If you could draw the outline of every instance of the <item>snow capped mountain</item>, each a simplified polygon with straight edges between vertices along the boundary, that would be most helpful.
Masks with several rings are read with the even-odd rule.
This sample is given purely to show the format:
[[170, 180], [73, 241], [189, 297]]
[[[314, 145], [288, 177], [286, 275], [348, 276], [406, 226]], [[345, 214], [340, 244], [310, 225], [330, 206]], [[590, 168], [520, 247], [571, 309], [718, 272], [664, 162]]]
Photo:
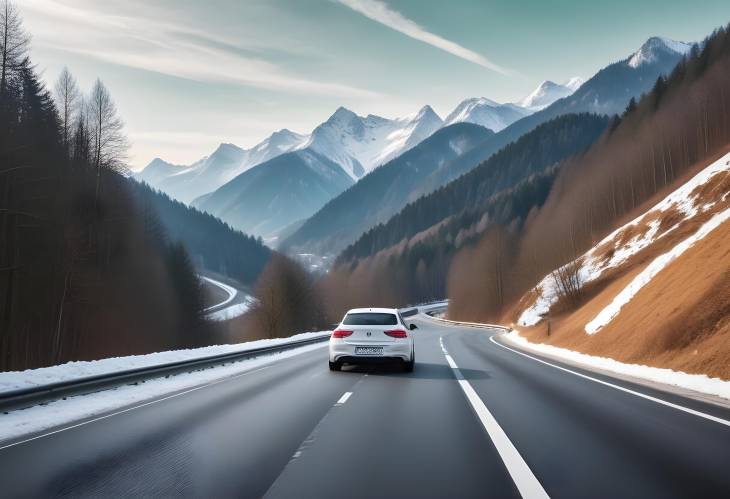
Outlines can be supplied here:
[[343, 107], [338, 108], [328, 120], [315, 128], [311, 135], [301, 148], [308, 148], [339, 164], [353, 179], [357, 179], [416, 145], [440, 128], [443, 122], [430, 106], [425, 106], [416, 113], [402, 118], [389, 119], [374, 115], [362, 117]]
[[447, 117], [444, 122], [444, 127], [454, 123], [465, 122], [477, 124], [485, 127], [495, 132], [499, 131], [525, 116], [531, 112], [513, 104], [501, 104], [484, 97], [467, 99], [461, 102]]
[[663, 37], [651, 37], [629, 58], [628, 65], [634, 69], [642, 65], [653, 62], [659, 58], [663, 54], [677, 54], [684, 55], [691, 49], [692, 44], [684, 42], [678, 41]]
[[447, 117], [444, 122], [444, 126], [459, 122], [467, 122], [477, 124], [498, 132], [524, 117], [545, 108], [557, 100], [570, 95], [574, 92], [583, 84], [584, 80], [579, 77], [573, 77], [562, 85], [549, 81], [544, 81], [532, 92], [519, 102], [501, 104], [485, 97], [471, 98], [462, 101]]
[[210, 155], [190, 165], [184, 166], [173, 165], [157, 158], [134, 177], [187, 204], [202, 195], [213, 191], [252, 167], [298, 147], [305, 141], [307, 137], [283, 128], [249, 150], [243, 149], [233, 144], [223, 143]]
[[585, 81], [586, 80], [581, 77], [577, 76], [569, 79], [563, 86], [568, 87], [571, 91], [575, 92]]
[[561, 85], [548, 80], [543, 82], [532, 92], [517, 104], [521, 107], [530, 110], [534, 112], [543, 109], [559, 99], [566, 97], [574, 93], [583, 83], [583, 79], [579, 77], [573, 77], [565, 84]]

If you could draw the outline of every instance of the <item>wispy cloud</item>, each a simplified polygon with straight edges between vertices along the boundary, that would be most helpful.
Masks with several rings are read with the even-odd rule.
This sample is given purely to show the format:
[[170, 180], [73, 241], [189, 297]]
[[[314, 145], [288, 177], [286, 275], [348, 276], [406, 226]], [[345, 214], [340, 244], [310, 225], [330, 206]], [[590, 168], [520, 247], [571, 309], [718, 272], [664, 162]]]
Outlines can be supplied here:
[[502, 74], [510, 74], [511, 71], [492, 62], [482, 55], [458, 44], [428, 31], [415, 22], [405, 17], [398, 12], [392, 9], [385, 3], [379, 0], [333, 0], [373, 20], [405, 35], [433, 46], [466, 60]]
[[237, 40], [228, 40], [190, 27], [140, 17], [120, 16], [97, 10], [80, 9], [55, 0], [22, 0], [21, 7], [25, 10], [32, 10], [43, 25], [34, 32], [34, 43], [120, 65], [202, 82], [238, 84], [285, 91], [360, 98], [379, 97], [375, 92], [341, 83], [308, 79], [284, 70], [277, 64], [255, 55], [261, 47], [241, 46]]

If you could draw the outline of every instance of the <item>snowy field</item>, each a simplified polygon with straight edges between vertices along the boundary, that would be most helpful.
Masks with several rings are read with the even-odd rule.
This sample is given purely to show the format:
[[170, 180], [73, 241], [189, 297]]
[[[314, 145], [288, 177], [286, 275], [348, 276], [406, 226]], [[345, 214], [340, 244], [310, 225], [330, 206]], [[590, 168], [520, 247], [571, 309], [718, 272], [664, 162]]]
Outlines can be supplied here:
[[[46, 404], [0, 414], [0, 443], [83, 419], [97, 416], [170, 394], [224, 381], [262, 367], [278, 360], [327, 347], [327, 342], [317, 344], [308, 345], [277, 353], [264, 354], [227, 365], [173, 376], [151, 379], [137, 385], [126, 385], [90, 394], [71, 397]], [[157, 365], [182, 360], [199, 358], [217, 354], [244, 351], [260, 347], [278, 345], [297, 340], [328, 336], [330, 331], [299, 334], [286, 339], [261, 340], [234, 345], [224, 345], [188, 350], [182, 350], [85, 362], [74, 362], [52, 367], [16, 372], [0, 373], [0, 392], [111, 372], [127, 369]]]

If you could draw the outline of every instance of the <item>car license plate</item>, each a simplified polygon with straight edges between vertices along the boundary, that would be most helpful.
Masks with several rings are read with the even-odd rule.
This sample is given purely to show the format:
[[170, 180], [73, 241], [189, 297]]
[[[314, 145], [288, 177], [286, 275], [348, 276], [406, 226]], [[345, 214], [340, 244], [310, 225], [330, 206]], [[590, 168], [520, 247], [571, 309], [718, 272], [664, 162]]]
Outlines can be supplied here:
[[383, 355], [383, 346], [355, 346], [355, 355]]

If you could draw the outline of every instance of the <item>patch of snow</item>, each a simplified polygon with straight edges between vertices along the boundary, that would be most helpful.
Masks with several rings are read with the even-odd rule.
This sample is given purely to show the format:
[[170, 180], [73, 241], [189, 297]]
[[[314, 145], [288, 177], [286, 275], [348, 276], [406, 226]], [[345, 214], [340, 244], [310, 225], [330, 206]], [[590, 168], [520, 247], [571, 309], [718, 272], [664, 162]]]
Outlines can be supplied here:
[[589, 334], [595, 334], [617, 316], [621, 309], [625, 305], [647, 284], [662, 270], [670, 263], [675, 260], [695, 244], [730, 218], [730, 208], [715, 215], [694, 234], [684, 240], [669, 251], [656, 258], [619, 293], [608, 306], [603, 309], [596, 317], [585, 326], [585, 331]]
[[623, 363], [610, 358], [593, 356], [550, 345], [529, 342], [526, 338], [522, 337], [517, 331], [515, 330], [507, 334], [508, 339], [526, 349], [538, 353], [543, 353], [595, 368], [619, 374], [635, 377], [657, 383], [672, 385], [685, 389], [720, 397], [730, 400], [730, 381], [709, 377], [705, 375], [691, 374], [664, 368], [656, 368], [643, 365]]
[[[183, 390], [192, 390], [202, 388], [207, 384], [219, 383], [276, 361], [326, 347], [328, 343], [324, 342], [277, 353], [268, 354], [227, 365], [169, 377], [152, 379], [136, 385], [127, 385], [90, 394], [71, 397], [46, 404], [0, 414], [0, 442], [39, 432], [84, 419], [91, 418]], [[0, 373], [0, 386], [17, 388], [74, 378], [81, 371], [84, 376], [108, 371], [109, 367], [118, 366], [111, 371], [139, 366], [131, 357], [116, 359], [107, 359], [93, 363], [73, 363], [18, 373]], [[288, 339], [262, 340], [246, 343], [250, 348], [321, 335], [323, 333], [305, 333]], [[240, 349], [241, 345], [202, 348], [195, 351], [236, 347]], [[175, 352], [164, 352], [153, 356], [175, 357]], [[86, 364], [86, 368], [79, 370], [79, 364]], [[184, 351], [183, 357], [187, 357], [191, 351]], [[149, 356], [136, 356], [138, 360]]]

